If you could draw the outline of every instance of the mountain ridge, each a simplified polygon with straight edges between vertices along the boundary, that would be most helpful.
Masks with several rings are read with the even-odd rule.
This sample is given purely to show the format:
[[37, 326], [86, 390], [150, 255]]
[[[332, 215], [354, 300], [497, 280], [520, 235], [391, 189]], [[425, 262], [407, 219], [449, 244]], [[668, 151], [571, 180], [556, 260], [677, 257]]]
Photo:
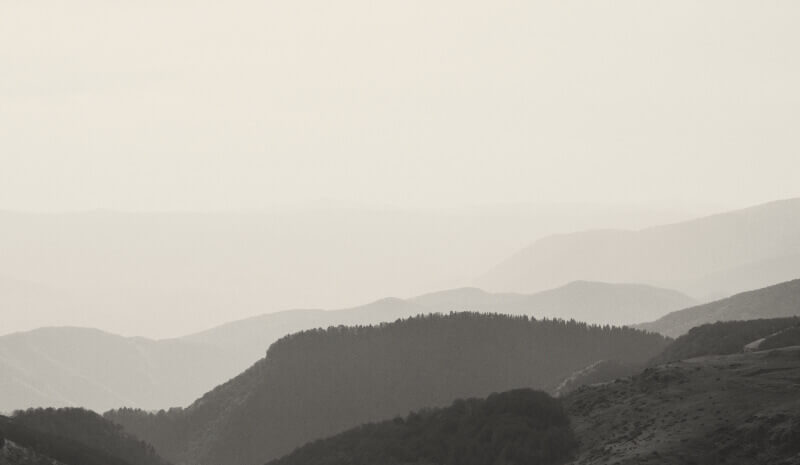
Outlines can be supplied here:
[[[633, 230], [589, 230], [545, 237], [512, 255], [475, 280], [475, 285], [492, 291], [531, 292], [559, 286], [576, 280], [611, 282], [637, 282], [675, 289], [702, 300], [710, 296], [727, 295], [784, 281], [800, 275], [800, 198], [790, 198], [674, 223]], [[739, 276], [725, 276], [738, 269]]]
[[[104, 331], [71, 326], [57, 326], [0, 336], [0, 373], [5, 375], [0, 384], [0, 411], [46, 406], [82, 406], [99, 411], [126, 406], [148, 409], [156, 409], [188, 405], [203, 393], [237, 375], [262, 358], [272, 343], [289, 334], [310, 329], [344, 325], [351, 326], [389, 322], [422, 314], [466, 311], [489, 312], [622, 324], [648, 320], [695, 303], [692, 299], [675, 291], [640, 285], [579, 282], [537, 294], [495, 294], [472, 288], [460, 288], [426, 294], [408, 299], [384, 298], [365, 305], [339, 310], [304, 309], [265, 314], [229, 322], [220, 326], [179, 338], [156, 340], [146, 338], [118, 336]], [[97, 351], [89, 350], [86, 340], [93, 340]], [[180, 357], [163, 353], [169, 350], [181, 353]], [[111, 354], [117, 354], [118, 362], [111, 363]], [[134, 378], [127, 371], [138, 373]]]
[[727, 298], [707, 303], [670, 313], [654, 321], [637, 325], [641, 329], [658, 332], [671, 337], [676, 337], [686, 333], [692, 328], [700, 325], [719, 321], [746, 320], [762, 318], [774, 318], [800, 316], [800, 279], [795, 279], [763, 288], [743, 292]]
[[281, 339], [272, 345], [265, 357], [235, 378], [205, 394], [189, 407], [151, 414], [129, 409], [107, 412], [108, 418], [153, 444], [161, 455], [177, 463], [185, 462], [202, 464], [225, 463], [236, 465], [263, 462], [286, 453], [308, 441], [340, 432], [360, 424], [406, 414], [409, 410], [447, 405], [457, 398], [479, 397], [519, 387], [554, 389], [568, 374], [602, 358], [641, 363], [658, 353], [668, 342], [662, 336], [625, 328], [597, 326], [559, 320], [539, 320], [495, 314], [455, 313], [448, 315], [421, 316], [375, 326], [340, 327], [303, 331]]

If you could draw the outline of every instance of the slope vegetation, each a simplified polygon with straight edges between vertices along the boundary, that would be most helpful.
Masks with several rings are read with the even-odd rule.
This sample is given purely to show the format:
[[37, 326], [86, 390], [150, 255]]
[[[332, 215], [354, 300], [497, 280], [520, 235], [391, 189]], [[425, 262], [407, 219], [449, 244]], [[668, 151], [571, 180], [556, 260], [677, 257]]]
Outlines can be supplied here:
[[12, 418], [0, 416], [0, 464], [9, 465], [169, 465], [156, 455], [151, 446], [122, 432], [120, 427], [109, 422], [98, 415], [82, 410], [62, 410], [32, 411], [17, 414]]
[[746, 465], [755, 464], [794, 465], [800, 460], [800, 388], [796, 382], [800, 377], [800, 346], [776, 350], [695, 358], [651, 368], [636, 376], [605, 384], [580, 388], [564, 398], [564, 404], [581, 445], [574, 464], [717, 464]]
[[15, 425], [52, 436], [74, 441], [87, 447], [113, 457], [122, 458], [131, 465], [166, 465], [165, 461], [156, 454], [152, 446], [130, 435], [123, 432], [121, 427], [88, 410], [77, 408], [49, 409], [32, 409], [16, 412], [11, 418]]
[[350, 465], [356, 463], [371, 464], [414, 464], [427, 463], [443, 465], [479, 465], [501, 463], [511, 465], [520, 465], [534, 463], [544, 465], [560, 463], [570, 456], [577, 443], [560, 403], [543, 392], [528, 390], [516, 390], [499, 394], [492, 394], [486, 399], [457, 400], [447, 408], [424, 410], [383, 422], [361, 426], [328, 439], [317, 441], [302, 447], [286, 457], [270, 462], [270, 465]]
[[660, 336], [626, 328], [589, 326], [581, 323], [547, 320], [543, 321], [499, 315], [462, 313], [412, 318], [378, 326], [305, 331], [282, 339], [269, 348], [268, 356], [236, 378], [203, 396], [189, 407], [153, 414], [127, 409], [107, 413], [108, 417], [154, 445], [160, 454], [178, 463], [242, 465], [263, 462], [280, 456], [309, 441], [329, 436], [368, 422], [383, 420], [421, 408], [446, 406], [458, 398], [484, 397], [491, 393], [525, 387], [551, 389], [571, 373], [603, 358], [639, 364], [658, 354], [668, 342]]

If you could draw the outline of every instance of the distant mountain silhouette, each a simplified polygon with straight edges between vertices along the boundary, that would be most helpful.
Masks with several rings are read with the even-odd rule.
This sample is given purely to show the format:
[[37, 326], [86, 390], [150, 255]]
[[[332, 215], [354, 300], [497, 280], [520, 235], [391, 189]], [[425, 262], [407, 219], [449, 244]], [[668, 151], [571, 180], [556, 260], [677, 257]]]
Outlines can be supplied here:
[[488, 293], [475, 288], [467, 288], [440, 292], [426, 295], [411, 299], [412, 302], [440, 312], [455, 311], [468, 311], [491, 312], [552, 318], [573, 319], [587, 323], [621, 325], [638, 323], [696, 303], [695, 300], [677, 291], [638, 284], [614, 284], [597, 282], [577, 281], [560, 287], [533, 294]]
[[800, 278], [764, 288], [742, 293], [720, 300], [674, 312], [666, 315], [653, 322], [636, 325], [641, 329], [657, 332], [672, 337], [676, 337], [688, 332], [691, 328], [705, 324], [720, 321], [746, 320], [800, 316]]
[[[200, 331], [235, 319], [292, 308], [343, 308], [389, 296], [406, 296], [463, 285], [470, 278], [526, 244], [533, 237], [591, 227], [639, 227], [685, 217], [690, 213], [644, 206], [620, 206], [581, 204], [519, 204], [464, 208], [278, 207], [249, 211], [191, 212], [132, 212], [105, 210], [65, 213], [25, 213], [0, 210], [0, 307], [6, 320], [0, 330], [2, 334], [48, 326], [94, 326], [113, 333], [162, 339]], [[3, 275], [21, 285], [15, 292], [5, 292]], [[27, 293], [32, 284], [40, 288], [34, 294]]]
[[427, 409], [380, 423], [364, 425], [327, 439], [314, 442], [300, 448], [286, 457], [270, 462], [269, 465], [320, 465], [395, 464], [479, 465], [492, 464], [521, 465], [537, 464], [541, 465], [560, 464], [571, 455], [578, 443], [570, 427], [568, 418], [559, 402], [542, 392], [521, 389], [492, 395], [485, 399], [458, 400], [448, 407], [439, 409]]
[[417, 408], [446, 406], [458, 398], [480, 397], [520, 387], [551, 389], [571, 373], [603, 358], [638, 364], [658, 354], [668, 341], [660, 336], [626, 328], [590, 326], [576, 322], [531, 320], [526, 317], [465, 313], [446, 316], [430, 315], [369, 327], [339, 327], [301, 332], [281, 339], [270, 347], [266, 357], [237, 377], [203, 396], [186, 409], [174, 409], [154, 414], [128, 409], [107, 412], [107, 417], [153, 444], [159, 453], [177, 463], [242, 465], [262, 462], [279, 457], [306, 442], [335, 434], [363, 423], [404, 415]]
[[800, 199], [789, 199], [679, 223], [633, 231], [613, 230], [597, 230], [547, 237], [512, 256], [476, 281], [479, 287], [494, 291], [535, 292], [577, 280], [645, 283], [679, 290], [700, 299], [729, 295], [746, 290], [763, 287], [800, 276]]
[[235, 374], [229, 365], [231, 358], [223, 349], [178, 341], [154, 341], [141, 338], [126, 338], [91, 329], [66, 328], [47, 328], [0, 337], [0, 411], [4, 412], [31, 407], [54, 407], [81, 406], [101, 411], [125, 405], [151, 409], [171, 405], [183, 405], [189, 402], [190, 396], [198, 396], [211, 387]]

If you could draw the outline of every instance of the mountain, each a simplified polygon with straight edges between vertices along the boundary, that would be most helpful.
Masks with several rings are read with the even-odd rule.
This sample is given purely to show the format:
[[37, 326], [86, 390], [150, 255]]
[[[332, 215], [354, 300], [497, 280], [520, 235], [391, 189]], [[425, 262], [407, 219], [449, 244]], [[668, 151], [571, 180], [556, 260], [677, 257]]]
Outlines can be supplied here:
[[151, 409], [171, 405], [184, 405], [197, 396], [224, 380], [236, 374], [229, 365], [230, 357], [222, 349], [179, 341], [156, 341], [140, 338], [126, 338], [91, 329], [66, 328], [47, 328], [0, 337], [0, 411], [10, 412], [17, 409], [42, 406], [49, 407], [82, 406], [100, 411], [125, 405]]
[[602, 358], [640, 364], [659, 353], [668, 341], [661, 336], [626, 328], [592, 326], [580, 323], [491, 314], [458, 313], [417, 317], [378, 326], [332, 328], [301, 332], [281, 339], [270, 347], [267, 356], [239, 376], [209, 392], [187, 408], [154, 413], [125, 409], [109, 412], [106, 417], [154, 445], [161, 455], [177, 463], [245, 465], [274, 459], [311, 440], [329, 436], [368, 422], [391, 418], [420, 408], [445, 406], [459, 398], [484, 397], [491, 393], [518, 388], [552, 389], [569, 374]]
[[427, 409], [380, 423], [363, 425], [330, 438], [305, 445], [287, 456], [269, 463], [269, 465], [322, 465], [387, 464], [408, 465], [424, 463], [443, 465], [478, 465], [502, 463], [510, 465], [537, 464], [560, 464], [569, 458], [578, 444], [569, 424], [569, 420], [559, 402], [542, 392], [522, 389], [491, 395], [485, 399], [456, 400], [449, 408]]
[[800, 347], [796, 346], [777, 350], [699, 357], [652, 367], [633, 377], [619, 379], [614, 382], [580, 388], [562, 399], [580, 445], [573, 465], [595, 465], [615, 463], [620, 465], [667, 464], [794, 465], [800, 458], [800, 400], [797, 382], [800, 377]]
[[21, 411], [11, 418], [0, 416], [0, 464], [7, 465], [169, 465], [159, 457], [149, 445], [123, 432], [120, 427], [91, 412], [79, 409], [59, 409]]
[[673, 224], [638, 230], [596, 230], [545, 237], [512, 256], [475, 281], [479, 287], [494, 291], [517, 292], [534, 292], [579, 280], [646, 283], [678, 290], [703, 300], [711, 296], [728, 295], [773, 284], [800, 276], [800, 199], [790, 199]]
[[[688, 212], [659, 210], [642, 206], [559, 204], [555, 205], [499, 205], [469, 208], [417, 208], [276, 207], [262, 210], [206, 212], [132, 212], [105, 210], [68, 213], [31, 213], [0, 211], [0, 305], [5, 319], [0, 332], [7, 333], [29, 330], [44, 326], [88, 326], [123, 335], [163, 339], [199, 331], [241, 318], [293, 308], [344, 308], [390, 296], [406, 296], [463, 285], [475, 275], [526, 244], [533, 237], [596, 226], [637, 227], [688, 216]], [[3, 275], [19, 288], [12, 293], [4, 291]], [[42, 290], [30, 294], [30, 284]]]
[[678, 309], [697, 304], [695, 300], [677, 291], [638, 284], [616, 284], [596, 282], [576, 281], [560, 287], [532, 294], [490, 293], [474, 288], [459, 289], [430, 294], [414, 298], [412, 302], [438, 312], [461, 311], [495, 312], [508, 314], [567, 319], [573, 319], [593, 324], [628, 325], [646, 321]]
[[673, 311], [693, 305], [696, 301], [676, 291], [638, 284], [614, 284], [591, 282], [575, 282], [561, 287], [535, 294], [515, 294], [489, 293], [476, 288], [460, 288], [431, 293], [408, 299], [386, 298], [363, 306], [338, 310], [293, 310], [268, 314], [228, 323], [212, 329], [182, 337], [180, 341], [219, 347], [236, 354], [235, 364], [240, 372], [262, 357], [269, 345], [285, 335], [304, 330], [342, 325], [349, 326], [376, 324], [428, 313], [470, 312], [499, 313], [544, 318], [572, 319], [594, 324], [632, 324], [652, 320]]
[[[188, 343], [220, 348], [234, 355], [230, 361], [237, 374], [263, 357], [272, 343], [285, 336], [299, 331], [343, 325], [351, 326], [375, 324], [394, 321], [398, 319], [426, 313], [432, 310], [409, 301], [396, 298], [386, 298], [365, 305], [352, 308], [336, 310], [305, 309], [291, 310], [267, 314], [231, 322], [208, 330], [182, 337], [174, 340]], [[220, 378], [220, 383], [228, 378]]]
[[126, 338], [97, 330], [65, 327], [42, 329], [0, 337], [0, 412], [33, 407], [81, 406], [99, 411], [125, 406], [146, 409], [160, 409], [172, 406], [186, 406], [199, 396], [243, 371], [263, 357], [270, 345], [285, 335], [308, 329], [376, 324], [428, 313], [459, 311], [493, 312], [540, 317], [575, 319], [592, 323], [609, 323], [626, 324], [649, 320], [694, 303], [691, 299], [677, 292], [647, 286], [580, 282], [534, 295], [512, 294], [492, 294], [471, 287], [428, 294], [410, 299], [385, 298], [362, 306], [338, 310], [295, 310], [273, 313], [228, 323], [212, 329], [179, 338], [156, 341], [144, 338]]
[[[561, 403], [540, 393], [515, 391], [490, 396], [486, 404], [495, 399], [506, 399], [499, 408], [489, 408], [478, 401], [458, 401], [446, 409], [431, 409], [402, 418], [364, 425], [326, 439], [312, 442], [267, 465], [381, 463], [399, 464], [532, 463], [565, 463], [570, 465], [711, 464], [751, 465], [758, 464], [795, 465], [800, 457], [800, 402], [797, 395], [797, 380], [800, 375], [800, 346], [795, 345], [776, 350], [704, 356], [658, 365], [614, 381], [580, 387], [564, 396]], [[559, 428], [543, 440], [540, 425], [552, 425], [555, 417]], [[717, 333], [723, 338], [741, 330], [725, 323]], [[555, 448], [557, 455], [543, 453], [542, 448]]]
[[676, 337], [686, 333], [692, 328], [704, 324], [720, 321], [743, 320], [800, 316], [800, 279], [794, 280], [755, 290], [741, 293], [724, 299], [674, 312], [666, 315], [653, 322], [641, 324], [636, 327], [649, 331], [657, 332], [672, 337]]

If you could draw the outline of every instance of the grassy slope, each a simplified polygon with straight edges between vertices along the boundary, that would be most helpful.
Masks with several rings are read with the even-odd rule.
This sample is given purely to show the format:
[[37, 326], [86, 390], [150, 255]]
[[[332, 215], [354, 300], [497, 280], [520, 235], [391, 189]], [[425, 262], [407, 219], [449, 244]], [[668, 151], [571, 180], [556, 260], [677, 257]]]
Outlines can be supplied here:
[[707, 356], [650, 368], [639, 375], [607, 384], [582, 388], [564, 398], [565, 406], [582, 445], [575, 465], [614, 463], [621, 464], [774, 464], [797, 464], [800, 456], [800, 346], [769, 351], [720, 356]]

